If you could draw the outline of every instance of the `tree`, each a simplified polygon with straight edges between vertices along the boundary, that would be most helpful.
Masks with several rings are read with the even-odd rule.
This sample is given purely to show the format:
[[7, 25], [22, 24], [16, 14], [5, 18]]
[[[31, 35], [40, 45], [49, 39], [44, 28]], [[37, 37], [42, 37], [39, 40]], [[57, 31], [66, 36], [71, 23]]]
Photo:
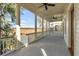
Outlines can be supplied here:
[[[10, 32], [13, 36], [13, 32], [12, 34], [13, 31], [12, 31], [10, 22], [6, 20], [5, 15], [5, 14], [9, 13], [11, 15], [11, 19], [13, 23], [14, 22], [15, 16], [15, 5], [13, 4], [8, 4], [0, 3], [0, 38], [3, 37], [1, 38], [5, 37], [5, 38], [10, 36]], [[1, 47], [0, 54], [4, 53], [3, 52], [3, 43], [0, 42], [0, 49]], [[2, 32], [2, 33], [1, 34], [1, 32]], [[3, 36], [2, 37], [2, 35], [3, 35]], [[4, 44], [5, 44], [5, 43], [4, 42]]]
[[[15, 4], [11, 4], [11, 3], [7, 4], [6, 3], [5, 4], [4, 3], [0, 3], [0, 37], [2, 33], [1, 33], [1, 31], [4, 31], [6, 35], [7, 36], [9, 34], [10, 30], [11, 30], [10, 27], [11, 26], [10, 23], [6, 21], [5, 16], [6, 13], [9, 13], [11, 15], [11, 19], [13, 23], [15, 18]], [[4, 23], [4, 26], [3, 26]], [[7, 22], [7, 23], [6, 22]]]
[[0, 39], [1, 37], [2, 32], [1, 34], [2, 27], [1, 29], [2, 20], [3, 16], [4, 16], [3, 13], [3, 9], [4, 7], [2, 3], [0, 3]]
[[4, 13], [8, 13], [7, 12], [11, 15], [12, 22], [14, 22], [15, 16], [15, 5], [10, 3], [11, 4], [7, 4], [4, 8]]

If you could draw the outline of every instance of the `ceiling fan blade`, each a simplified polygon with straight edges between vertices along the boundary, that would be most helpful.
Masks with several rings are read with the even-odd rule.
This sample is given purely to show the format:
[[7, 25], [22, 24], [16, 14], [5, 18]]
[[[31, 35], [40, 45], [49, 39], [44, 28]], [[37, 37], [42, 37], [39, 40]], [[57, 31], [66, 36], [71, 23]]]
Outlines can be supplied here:
[[48, 3], [42, 3], [41, 7], [40, 5], [39, 8], [44, 6], [46, 11], [48, 9], [47, 5], [48, 7]]
[[44, 4], [40, 6], [39, 7], [39, 8], [44, 6]]
[[48, 4], [48, 6], [55, 6], [55, 4]]
[[43, 3], [44, 5], [48, 5], [48, 3]]

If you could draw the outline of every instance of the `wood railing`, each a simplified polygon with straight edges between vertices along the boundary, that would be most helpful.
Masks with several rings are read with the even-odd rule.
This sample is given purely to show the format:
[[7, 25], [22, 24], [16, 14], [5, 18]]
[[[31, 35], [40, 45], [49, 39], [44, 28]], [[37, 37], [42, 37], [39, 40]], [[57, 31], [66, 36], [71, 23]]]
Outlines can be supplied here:
[[41, 33], [43, 32], [32, 33], [26, 34], [21, 34], [21, 41], [19, 41], [15, 38], [17, 37], [4, 38], [0, 38], [0, 55], [3, 55], [7, 53], [8, 52], [15, 51], [13, 50], [19, 49], [24, 46], [27, 47], [28, 45], [29, 44], [37, 40], [38, 40], [43, 37], [47, 35], [49, 33], [45, 31], [46, 32]]

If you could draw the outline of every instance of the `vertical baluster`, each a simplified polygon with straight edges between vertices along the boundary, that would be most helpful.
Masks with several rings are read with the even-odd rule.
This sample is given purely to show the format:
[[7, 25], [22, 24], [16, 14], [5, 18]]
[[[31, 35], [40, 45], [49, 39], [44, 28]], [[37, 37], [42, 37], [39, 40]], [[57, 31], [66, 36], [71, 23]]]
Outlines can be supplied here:
[[10, 47], [10, 41], [8, 41], [9, 43], [9, 50], [11, 50]]
[[3, 48], [2, 52], [4, 53], [4, 39], [2, 42]]
[[12, 52], [12, 44], [11, 40], [9, 40], [10, 44], [10, 49]]
[[17, 42], [16, 46], [17, 44], [16, 48], [18, 48], [19, 44], [18, 46], [18, 41], [17, 39]]
[[28, 46], [28, 39], [26, 35], [24, 35], [24, 41], [27, 41], [24, 43], [27, 48]]
[[15, 38], [16, 44], [16, 50], [18, 47], [18, 42], [17, 38]]
[[27, 44], [29, 44], [29, 41], [27, 37]]
[[[6, 48], [7, 44], [5, 47], [5, 51], [7, 51], [7, 46]], [[5, 43], [6, 45], [6, 40]]]
[[29, 35], [27, 35], [28, 37], [28, 44], [29, 42]]

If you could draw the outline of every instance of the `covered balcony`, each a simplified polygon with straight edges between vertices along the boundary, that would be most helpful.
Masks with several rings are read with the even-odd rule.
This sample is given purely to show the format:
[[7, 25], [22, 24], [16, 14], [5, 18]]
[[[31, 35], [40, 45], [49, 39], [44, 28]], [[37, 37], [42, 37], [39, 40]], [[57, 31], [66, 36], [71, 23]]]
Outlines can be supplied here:
[[[67, 45], [67, 41], [65, 37], [66, 30], [65, 26], [66, 28], [65, 21], [66, 23], [65, 18], [66, 10], [70, 8], [71, 5], [72, 7], [72, 4], [58, 3], [52, 4], [54, 3], [48, 5], [53, 5], [51, 6], [46, 6], [49, 4], [45, 3], [40, 4], [38, 3], [33, 4], [31, 3], [21, 3], [19, 4], [14, 4], [15, 6], [15, 11], [16, 19], [15, 17], [16, 26], [15, 24], [13, 29], [12, 27], [13, 31], [13, 35], [11, 38], [11, 36], [7, 38], [6, 36], [6, 38], [2, 38], [1, 36], [0, 40], [1, 44], [0, 45], [0, 53], [1, 55], [10, 56], [70, 56], [71, 54], [70, 50], [68, 49], [69, 47], [69, 45]], [[29, 18], [29, 22], [26, 18], [26, 21], [24, 23], [23, 21], [24, 17], [23, 16], [24, 14], [27, 19], [28, 17]], [[32, 27], [28, 28], [28, 23], [29, 25], [33, 23]], [[27, 15], [30, 11], [32, 16], [32, 18], [29, 13], [29, 16]], [[0, 33], [2, 33], [1, 31]], [[26, 10], [28, 11], [25, 11]], [[24, 11], [26, 12], [23, 12]]]

